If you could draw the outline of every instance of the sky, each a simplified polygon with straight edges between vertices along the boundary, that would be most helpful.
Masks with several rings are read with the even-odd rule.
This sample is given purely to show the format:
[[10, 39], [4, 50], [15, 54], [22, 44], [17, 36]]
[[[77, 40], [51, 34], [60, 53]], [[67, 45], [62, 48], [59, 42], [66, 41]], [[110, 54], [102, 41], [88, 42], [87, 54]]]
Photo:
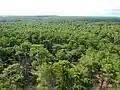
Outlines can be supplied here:
[[120, 0], [0, 0], [0, 14], [1, 16], [5, 15], [9, 16], [7, 15], [52, 15], [69, 16], [120, 16]]

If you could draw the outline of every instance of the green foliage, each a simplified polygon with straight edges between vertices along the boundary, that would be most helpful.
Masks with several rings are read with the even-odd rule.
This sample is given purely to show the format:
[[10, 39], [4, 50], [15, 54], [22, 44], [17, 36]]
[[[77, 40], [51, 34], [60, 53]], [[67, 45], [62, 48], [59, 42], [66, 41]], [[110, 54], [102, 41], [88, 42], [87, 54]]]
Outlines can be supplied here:
[[0, 85], [1, 89], [7, 89], [11, 88], [15, 86], [20, 87], [22, 83], [22, 77], [23, 79], [22, 70], [19, 64], [17, 63], [15, 64], [9, 65], [8, 67], [3, 70], [2, 74], [0, 74], [1, 78]]
[[6, 22], [0, 22], [0, 89], [7, 90], [13, 88], [18, 87], [23, 89], [28, 86], [36, 86], [36, 89], [47, 90], [89, 90], [93, 87], [95, 82], [99, 82], [98, 81], [97, 75], [102, 75], [109, 80], [110, 84], [116, 84], [116, 86], [120, 86], [120, 26], [119, 19], [101, 18], [85, 18], [81, 19], [77, 18], [72, 18], [74, 17], [69, 18], [59, 18], [42, 20], [30, 21]]

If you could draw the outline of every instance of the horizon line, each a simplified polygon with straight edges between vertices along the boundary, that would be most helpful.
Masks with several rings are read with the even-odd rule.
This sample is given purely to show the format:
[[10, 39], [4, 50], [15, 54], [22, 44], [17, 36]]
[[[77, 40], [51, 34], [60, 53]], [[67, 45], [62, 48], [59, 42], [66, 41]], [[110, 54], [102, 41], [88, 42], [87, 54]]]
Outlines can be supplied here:
[[120, 17], [120, 16], [115, 15], [111, 16], [113, 15], [51, 15], [47, 14], [49, 15], [0, 15], [0, 17], [17, 17], [22, 16], [26, 17], [35, 16], [51, 16], [64, 17]]

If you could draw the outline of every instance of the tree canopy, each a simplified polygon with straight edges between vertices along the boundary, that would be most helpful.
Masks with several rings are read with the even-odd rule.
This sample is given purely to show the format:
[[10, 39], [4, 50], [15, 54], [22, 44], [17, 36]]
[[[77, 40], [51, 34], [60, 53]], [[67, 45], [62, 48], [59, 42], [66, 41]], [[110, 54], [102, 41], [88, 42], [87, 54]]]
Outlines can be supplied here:
[[93, 88], [95, 83], [100, 80], [96, 76], [102, 75], [110, 81], [109, 84], [115, 84], [116, 86], [120, 86], [120, 26], [120, 22], [114, 21], [109, 21], [104, 19], [100, 20], [95, 19], [54, 19], [44, 20], [28, 21], [6, 22], [0, 22], [0, 90], [7, 90], [11, 88], [23, 88], [23, 89], [27, 86], [34, 86], [38, 90], [89, 90]]

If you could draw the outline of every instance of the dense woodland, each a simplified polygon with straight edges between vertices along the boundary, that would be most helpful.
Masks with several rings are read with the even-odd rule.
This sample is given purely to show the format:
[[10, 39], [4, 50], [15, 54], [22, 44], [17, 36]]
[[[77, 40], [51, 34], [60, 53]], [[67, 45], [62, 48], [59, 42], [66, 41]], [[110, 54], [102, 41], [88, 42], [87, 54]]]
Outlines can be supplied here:
[[19, 90], [20, 87], [23, 90], [28, 86], [33, 86], [36, 88], [33, 90], [93, 90], [92, 88], [99, 83], [100, 78], [106, 78], [109, 82], [109, 87], [114, 85], [116, 87], [120, 87], [120, 24], [119, 20], [113, 20], [97, 19], [72, 19], [57, 19], [35, 20], [27, 21], [23, 20], [19, 20], [15, 22], [0, 22], [0, 90]]

